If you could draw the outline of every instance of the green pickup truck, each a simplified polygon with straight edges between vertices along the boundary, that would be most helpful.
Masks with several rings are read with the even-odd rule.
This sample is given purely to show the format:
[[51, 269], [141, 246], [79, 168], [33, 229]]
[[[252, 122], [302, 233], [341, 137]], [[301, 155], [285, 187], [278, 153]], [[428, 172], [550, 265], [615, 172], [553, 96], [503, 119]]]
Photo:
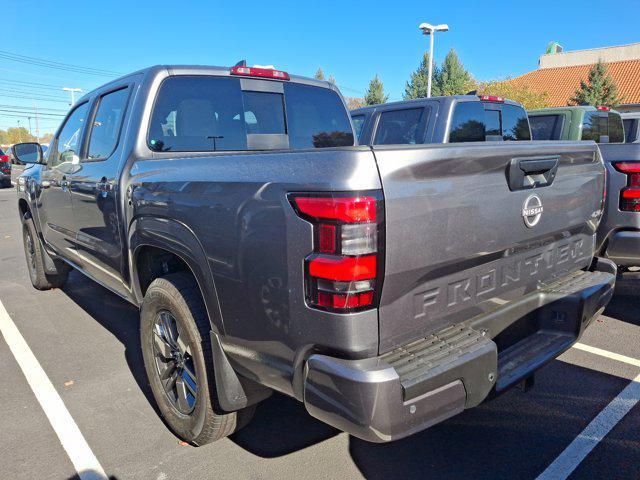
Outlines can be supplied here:
[[623, 122], [620, 114], [616, 111], [604, 106], [569, 106], [563, 107], [541, 109], [528, 111], [533, 140], [592, 140], [598, 143], [620, 143], [625, 142]]

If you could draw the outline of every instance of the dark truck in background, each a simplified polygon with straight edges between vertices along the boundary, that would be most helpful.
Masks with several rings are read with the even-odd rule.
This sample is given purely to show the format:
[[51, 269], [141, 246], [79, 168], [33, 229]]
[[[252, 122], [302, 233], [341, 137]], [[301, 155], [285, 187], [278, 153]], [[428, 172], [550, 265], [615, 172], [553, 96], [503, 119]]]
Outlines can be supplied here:
[[456, 143], [471, 142], [531, 140], [531, 133], [525, 109], [518, 103], [495, 96], [456, 95], [452, 96], [434, 97], [388, 103], [357, 109], [350, 112], [359, 143], [364, 145]]
[[575, 106], [528, 111], [532, 128], [534, 139], [547, 140], [593, 140], [597, 142], [607, 170], [607, 187], [608, 197], [604, 215], [598, 230], [597, 241], [597, 254], [617, 262], [621, 272], [630, 267], [640, 267], [640, 143], [624, 143], [627, 125], [630, 129], [629, 135], [634, 134], [633, 129], [638, 127], [633, 122], [624, 120], [618, 112], [607, 107]]
[[[84, 96], [69, 113], [53, 140], [45, 161], [37, 144], [18, 144], [14, 151], [21, 161], [41, 164], [19, 177], [18, 202], [30, 278], [37, 289], [61, 286], [73, 267], [140, 308], [141, 348], [151, 389], [166, 423], [181, 438], [199, 446], [232, 433], [250, 419], [255, 405], [275, 390], [300, 400], [312, 416], [363, 439], [380, 442], [401, 438], [440, 422], [532, 377], [535, 371], [570, 347], [611, 299], [616, 265], [594, 257], [595, 234], [603, 209], [604, 169], [596, 144], [581, 142], [486, 142], [473, 144], [356, 146], [346, 104], [333, 85], [271, 69], [158, 66], [120, 78]], [[468, 128], [479, 128], [470, 118]]]

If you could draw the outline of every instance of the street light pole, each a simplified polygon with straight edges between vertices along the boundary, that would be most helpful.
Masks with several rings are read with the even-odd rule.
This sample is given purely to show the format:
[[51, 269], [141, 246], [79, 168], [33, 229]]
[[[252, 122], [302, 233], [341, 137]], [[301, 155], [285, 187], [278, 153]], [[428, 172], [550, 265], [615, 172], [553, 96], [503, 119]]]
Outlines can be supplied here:
[[82, 89], [78, 88], [63, 87], [61, 90], [70, 92], [71, 98], [71, 105], [72, 107], [75, 103], [75, 93], [78, 92], [82, 92]]
[[434, 43], [434, 37], [436, 31], [442, 31], [444, 32], [449, 30], [448, 24], [442, 24], [434, 26], [427, 23], [423, 23], [418, 26], [423, 32], [424, 35], [430, 36], [429, 64], [428, 71], [427, 98], [431, 97], [432, 81], [433, 69]]

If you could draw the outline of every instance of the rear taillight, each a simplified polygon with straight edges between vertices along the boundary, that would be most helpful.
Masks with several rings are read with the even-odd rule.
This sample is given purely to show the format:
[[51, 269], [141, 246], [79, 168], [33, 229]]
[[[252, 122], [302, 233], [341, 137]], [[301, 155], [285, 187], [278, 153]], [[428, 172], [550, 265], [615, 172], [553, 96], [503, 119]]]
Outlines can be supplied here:
[[640, 212], [640, 162], [616, 162], [612, 165], [619, 171], [627, 175], [627, 186], [621, 190], [620, 199], [620, 210], [625, 211]]
[[382, 219], [384, 215], [382, 197], [378, 192], [358, 194], [290, 194], [290, 200], [297, 214], [313, 224], [314, 238], [314, 251], [305, 258], [305, 286], [307, 303], [313, 307], [332, 311], [345, 312], [375, 307], [382, 282], [382, 267], [381, 262], [383, 226]]
[[0, 163], [8, 163], [9, 161], [9, 157], [6, 155], [0, 155]]

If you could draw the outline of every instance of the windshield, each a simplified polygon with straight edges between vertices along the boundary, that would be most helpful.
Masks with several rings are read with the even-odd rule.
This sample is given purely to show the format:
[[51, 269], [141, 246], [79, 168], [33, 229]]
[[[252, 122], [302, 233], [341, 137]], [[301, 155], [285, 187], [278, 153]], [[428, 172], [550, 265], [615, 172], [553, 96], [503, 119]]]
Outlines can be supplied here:
[[282, 148], [299, 149], [344, 146], [354, 145], [354, 138], [347, 111], [338, 94], [330, 89], [294, 83], [283, 83], [282, 92], [251, 91], [251, 80], [241, 84], [240, 79], [231, 77], [197, 76], [174, 76], [164, 80], [157, 97], [149, 127], [148, 144], [153, 151], [228, 151]]

